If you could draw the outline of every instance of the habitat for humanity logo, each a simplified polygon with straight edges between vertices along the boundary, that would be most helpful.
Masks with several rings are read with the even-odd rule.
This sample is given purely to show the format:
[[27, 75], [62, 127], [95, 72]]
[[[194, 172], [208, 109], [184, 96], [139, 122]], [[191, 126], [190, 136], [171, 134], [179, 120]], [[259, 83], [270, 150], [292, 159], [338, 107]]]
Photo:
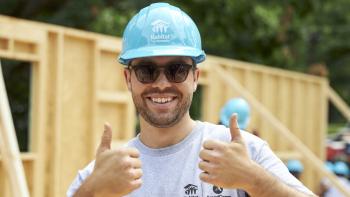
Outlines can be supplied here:
[[198, 197], [198, 195], [196, 195], [198, 188], [197, 186], [192, 184], [189, 184], [184, 187], [185, 191], [185, 193], [187, 196], [188, 197]]
[[157, 20], [151, 23], [152, 27], [152, 31], [153, 33], [151, 35], [151, 41], [156, 42], [167, 42], [171, 39], [171, 35], [168, 31], [169, 27], [170, 24], [162, 20]]

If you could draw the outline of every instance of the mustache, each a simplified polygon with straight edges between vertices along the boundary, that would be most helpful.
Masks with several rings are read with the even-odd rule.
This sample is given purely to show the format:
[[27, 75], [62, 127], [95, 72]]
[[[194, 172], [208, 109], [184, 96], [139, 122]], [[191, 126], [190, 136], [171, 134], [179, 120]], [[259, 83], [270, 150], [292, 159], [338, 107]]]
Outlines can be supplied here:
[[173, 87], [168, 87], [162, 90], [158, 88], [150, 88], [145, 90], [141, 95], [144, 96], [148, 94], [152, 94], [154, 93], [158, 94], [171, 93], [176, 95], [180, 95], [181, 94], [179, 90], [177, 88]]

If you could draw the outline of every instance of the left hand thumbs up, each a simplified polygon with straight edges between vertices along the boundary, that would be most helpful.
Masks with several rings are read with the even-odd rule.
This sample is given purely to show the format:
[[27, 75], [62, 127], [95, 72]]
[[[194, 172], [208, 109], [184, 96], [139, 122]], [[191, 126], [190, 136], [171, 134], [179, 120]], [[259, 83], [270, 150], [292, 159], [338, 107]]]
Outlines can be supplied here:
[[238, 116], [237, 114], [233, 114], [230, 119], [230, 130], [231, 138], [231, 142], [243, 142], [242, 136], [241, 135], [239, 126], [237, 122], [237, 116]]
[[249, 178], [246, 172], [250, 170], [252, 166], [253, 161], [249, 158], [248, 153], [246, 149], [244, 140], [241, 134], [237, 121], [237, 113], [231, 116], [230, 122], [230, 126], [231, 142], [229, 143], [224, 142], [216, 140], [206, 140], [203, 144], [203, 148], [200, 152], [199, 156], [202, 160], [199, 164], [199, 168], [204, 171], [200, 175], [200, 179], [205, 182], [218, 186], [226, 188], [242, 188], [249, 182]]

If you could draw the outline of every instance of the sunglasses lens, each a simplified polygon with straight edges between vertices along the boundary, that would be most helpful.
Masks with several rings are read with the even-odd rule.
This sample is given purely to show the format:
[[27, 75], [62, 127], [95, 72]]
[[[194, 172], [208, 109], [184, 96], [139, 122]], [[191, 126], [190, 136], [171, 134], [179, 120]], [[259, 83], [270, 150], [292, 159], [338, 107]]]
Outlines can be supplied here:
[[[192, 65], [184, 64], [171, 64], [164, 67], [164, 73], [166, 77], [169, 82], [178, 83], [185, 81], [188, 75], [189, 71], [192, 67]], [[133, 69], [135, 73], [138, 80], [142, 83], [151, 83], [155, 81], [158, 77], [160, 73], [161, 67], [150, 65], [141, 65], [139, 66], [132, 66], [131, 69]]]
[[133, 67], [134, 70], [137, 78], [140, 82], [145, 83], [151, 83], [155, 81], [159, 74], [159, 71], [155, 68], [157, 67], [151, 66], [137, 66]]
[[168, 66], [165, 71], [165, 74], [168, 80], [171, 82], [179, 83], [185, 81], [189, 72], [189, 71], [192, 67], [191, 65], [183, 64], [174, 64]]

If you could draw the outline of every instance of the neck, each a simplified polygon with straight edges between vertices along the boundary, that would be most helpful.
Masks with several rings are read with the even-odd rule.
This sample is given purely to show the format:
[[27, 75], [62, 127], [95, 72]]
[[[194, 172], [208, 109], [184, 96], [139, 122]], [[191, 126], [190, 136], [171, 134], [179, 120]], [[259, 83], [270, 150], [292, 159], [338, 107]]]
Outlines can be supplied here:
[[152, 126], [141, 117], [140, 118], [140, 139], [142, 143], [151, 148], [161, 148], [173, 145], [178, 143], [184, 139], [188, 134], [190, 134], [195, 124], [195, 121], [190, 118], [189, 113], [187, 113], [179, 122], [172, 126], [168, 128], [160, 128]]

